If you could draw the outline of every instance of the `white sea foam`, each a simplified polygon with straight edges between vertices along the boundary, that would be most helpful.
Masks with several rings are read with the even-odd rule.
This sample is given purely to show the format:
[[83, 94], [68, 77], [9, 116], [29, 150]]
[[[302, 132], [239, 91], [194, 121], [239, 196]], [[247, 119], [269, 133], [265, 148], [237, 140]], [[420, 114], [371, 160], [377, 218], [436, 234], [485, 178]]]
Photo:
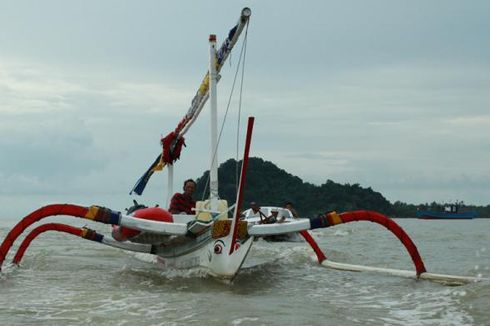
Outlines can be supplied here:
[[239, 318], [231, 321], [231, 324], [236, 326], [240, 325], [245, 322], [250, 322], [254, 324], [259, 320], [259, 318], [253, 317], [246, 317], [242, 318]]
[[348, 231], [344, 230], [335, 230], [334, 235], [337, 236], [348, 236], [350, 233]]
[[383, 303], [388, 309], [388, 317], [381, 319], [388, 323], [403, 325], [467, 325], [474, 322], [473, 318], [462, 306], [459, 297], [464, 297], [467, 293], [464, 291], [445, 289], [437, 291], [418, 291], [404, 295], [396, 301], [384, 301]]

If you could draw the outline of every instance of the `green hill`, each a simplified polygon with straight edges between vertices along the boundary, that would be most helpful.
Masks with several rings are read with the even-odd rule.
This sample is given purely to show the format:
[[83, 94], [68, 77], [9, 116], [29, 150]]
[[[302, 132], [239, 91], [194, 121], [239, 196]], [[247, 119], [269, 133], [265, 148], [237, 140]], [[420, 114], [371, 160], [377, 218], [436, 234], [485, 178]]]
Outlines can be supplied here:
[[[335, 210], [339, 212], [351, 210], [364, 209], [375, 210], [387, 214], [394, 214], [393, 205], [379, 193], [369, 188], [364, 188], [357, 184], [339, 184], [327, 179], [324, 184], [317, 186], [303, 181], [298, 177], [292, 175], [271, 162], [254, 157], [249, 159], [244, 204], [246, 209], [249, 202], [254, 201], [263, 206], [284, 206], [285, 202], [291, 201], [301, 216], [311, 216], [329, 211]], [[241, 162], [237, 165], [235, 159], [230, 159], [219, 166], [220, 194], [221, 198], [225, 199], [230, 203], [236, 202], [237, 182]], [[207, 189], [206, 198], [209, 190], [207, 186], [209, 171], [206, 171], [197, 181], [196, 198], [203, 198], [203, 189]]]

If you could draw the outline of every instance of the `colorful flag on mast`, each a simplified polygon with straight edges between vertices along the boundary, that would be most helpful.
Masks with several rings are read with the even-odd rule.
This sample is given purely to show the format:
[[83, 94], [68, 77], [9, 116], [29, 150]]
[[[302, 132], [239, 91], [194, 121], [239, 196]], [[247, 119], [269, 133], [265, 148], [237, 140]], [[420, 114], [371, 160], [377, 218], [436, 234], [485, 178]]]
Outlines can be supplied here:
[[[155, 161], [137, 182], [130, 193], [142, 194], [151, 175], [156, 171], [161, 171], [165, 165], [174, 163], [180, 156], [180, 151], [185, 144], [183, 136], [197, 118], [204, 105], [209, 97], [209, 70], [204, 77], [191, 103], [191, 105], [185, 116], [180, 121], [174, 131], [160, 140], [163, 148], [162, 152]], [[238, 23], [229, 31], [228, 36], [223, 42], [220, 48], [217, 52], [217, 71], [218, 74], [231, 51], [243, 29], [247, 25], [250, 13], [247, 7], [248, 12], [244, 9]]]

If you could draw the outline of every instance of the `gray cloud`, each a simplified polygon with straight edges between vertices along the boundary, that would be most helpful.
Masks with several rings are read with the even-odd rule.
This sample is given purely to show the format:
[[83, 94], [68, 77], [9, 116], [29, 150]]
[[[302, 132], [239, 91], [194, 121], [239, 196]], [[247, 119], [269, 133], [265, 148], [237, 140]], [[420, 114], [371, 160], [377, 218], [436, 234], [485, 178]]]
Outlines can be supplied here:
[[[486, 1], [431, 3], [416, 1], [408, 3], [385, 1], [373, 3], [312, 1], [307, 5], [294, 1], [252, 3], [253, 14], [249, 34], [243, 115], [257, 116], [251, 155], [261, 156], [309, 182], [321, 183], [328, 179], [371, 186], [392, 200], [415, 202], [456, 199], [487, 205], [490, 191], [488, 164], [489, 158], [490, 94], [490, 46], [487, 39], [489, 5]], [[221, 40], [234, 22], [243, 3], [224, 1], [191, 4], [150, 2], [120, 5], [115, 1], [72, 3], [50, 2], [3, 3], [0, 15], [0, 157], [0, 202], [16, 203], [17, 210], [28, 204], [21, 197], [39, 201], [80, 199], [122, 207], [129, 199], [125, 195], [159, 150], [159, 137], [173, 129], [187, 110], [207, 67], [207, 36], [214, 31]], [[176, 185], [188, 177], [196, 177], [208, 168], [208, 113], [206, 109], [187, 136], [187, 146], [176, 168]], [[160, 203], [166, 195], [164, 177], [160, 175], [151, 181], [145, 199]], [[235, 67], [226, 65], [222, 72], [219, 106], [225, 108]], [[234, 129], [226, 126], [220, 161], [236, 155]], [[236, 104], [234, 100], [230, 120], [236, 119]], [[236, 64], [239, 54], [235, 51], [230, 61]]]

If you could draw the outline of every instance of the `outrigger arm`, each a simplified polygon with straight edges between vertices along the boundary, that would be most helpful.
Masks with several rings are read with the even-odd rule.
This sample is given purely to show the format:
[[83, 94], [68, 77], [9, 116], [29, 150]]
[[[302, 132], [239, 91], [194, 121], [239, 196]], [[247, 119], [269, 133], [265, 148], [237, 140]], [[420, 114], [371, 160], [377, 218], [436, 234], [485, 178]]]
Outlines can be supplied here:
[[16, 254], [13, 259], [14, 264], [18, 265], [22, 259], [26, 250], [34, 239], [41, 234], [48, 231], [56, 231], [70, 234], [89, 240], [110, 246], [111, 247], [143, 253], [151, 253], [152, 249], [152, 246], [148, 244], [133, 243], [125, 242], [120, 242], [98, 233], [95, 231], [85, 227], [79, 228], [64, 224], [58, 223], [48, 223], [39, 226], [32, 230], [22, 242], [18, 249]]
[[[311, 246], [317, 256], [318, 262], [326, 267], [339, 270], [359, 272], [363, 271], [368, 272], [374, 272], [403, 277], [422, 279], [449, 285], [460, 285], [472, 282], [483, 281], [490, 281], [488, 278], [474, 277], [431, 273], [427, 272], [425, 266], [416, 246], [405, 231], [393, 220], [379, 213], [372, 211], [361, 210], [338, 214], [335, 212], [331, 212], [319, 217], [294, 221], [289, 223], [252, 225], [248, 230], [249, 234], [255, 236], [264, 236], [275, 235], [292, 232], [299, 232]], [[415, 271], [384, 268], [340, 263], [328, 260], [307, 230], [330, 227], [339, 224], [352, 222], [356, 221], [370, 221], [381, 225], [388, 229], [400, 240], [407, 250], [410, 255], [415, 266]]]
[[[31, 225], [47, 217], [51, 216], [64, 215], [82, 218], [106, 224], [124, 226], [136, 230], [158, 234], [177, 235], [185, 235], [188, 231], [188, 225], [185, 223], [170, 223], [153, 221], [135, 218], [107, 208], [96, 206], [87, 207], [70, 204], [52, 204], [40, 208], [34, 211], [22, 219], [7, 235], [0, 247], [0, 270], [3, 263], [9, 250], [18, 237]], [[139, 246], [116, 246], [122, 249], [133, 251], [141, 251]], [[112, 245], [113, 242], [104, 244]]]
[[338, 224], [356, 221], [370, 221], [382, 225], [392, 232], [402, 243], [406, 248], [414, 263], [417, 276], [427, 271], [414, 243], [401, 227], [392, 220], [385, 216], [377, 212], [365, 211], [359, 211], [347, 212], [339, 214], [332, 212], [326, 214], [318, 217], [285, 223], [266, 224], [254, 225], [248, 230], [249, 234], [255, 236], [263, 236], [310, 230], [320, 228], [327, 228]]

